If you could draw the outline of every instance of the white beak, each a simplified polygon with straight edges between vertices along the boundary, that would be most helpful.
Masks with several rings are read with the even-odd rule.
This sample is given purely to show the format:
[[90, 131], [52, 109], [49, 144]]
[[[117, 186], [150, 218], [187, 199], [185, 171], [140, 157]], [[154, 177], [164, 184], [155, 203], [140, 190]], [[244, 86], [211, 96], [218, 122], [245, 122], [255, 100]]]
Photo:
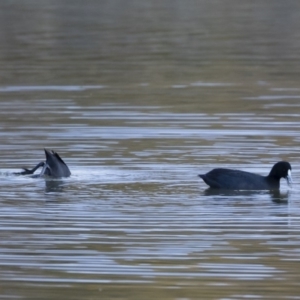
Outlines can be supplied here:
[[289, 186], [292, 186], [293, 180], [292, 182], [291, 170], [288, 170], [288, 173], [286, 179]]

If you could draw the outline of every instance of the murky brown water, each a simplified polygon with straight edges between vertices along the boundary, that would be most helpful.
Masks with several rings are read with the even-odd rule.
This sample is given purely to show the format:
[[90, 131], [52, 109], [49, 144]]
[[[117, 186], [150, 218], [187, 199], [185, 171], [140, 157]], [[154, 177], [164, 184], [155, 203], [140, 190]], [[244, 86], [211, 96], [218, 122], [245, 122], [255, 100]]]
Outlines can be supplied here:
[[[272, 299], [300, 299], [300, 198], [299, 122], [300, 78], [300, 4], [296, 1], [185, 1], [90, 1], [86, 3], [59, 1], [27, 1], [0, 2], [0, 178], [0, 299]], [[196, 176], [218, 166], [243, 169], [266, 175], [273, 164], [282, 159], [290, 161], [293, 168], [294, 187], [290, 190], [283, 180], [280, 193], [255, 192], [207, 193], [205, 184]], [[32, 166], [44, 159], [43, 147], [58, 151], [72, 170], [72, 178], [51, 181], [14, 176], [10, 174], [24, 166]]]

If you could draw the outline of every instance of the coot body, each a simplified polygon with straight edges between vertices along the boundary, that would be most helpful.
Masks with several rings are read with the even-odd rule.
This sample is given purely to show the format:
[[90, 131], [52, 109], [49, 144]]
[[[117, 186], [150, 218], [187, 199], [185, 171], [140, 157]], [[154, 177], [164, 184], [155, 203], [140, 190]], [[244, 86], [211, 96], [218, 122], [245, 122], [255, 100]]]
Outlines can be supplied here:
[[71, 173], [67, 165], [57, 153], [53, 151], [51, 152], [46, 149], [43, 150], [45, 150], [46, 160], [46, 168], [44, 165], [44, 174], [56, 178], [64, 177], [68, 177], [72, 174]]
[[285, 178], [290, 186], [292, 182], [291, 171], [292, 169], [290, 164], [286, 161], [282, 161], [275, 164], [272, 168], [268, 176], [263, 176], [256, 174], [244, 171], [222, 168], [217, 168], [205, 174], [199, 175], [203, 180], [210, 188], [217, 189], [246, 190], [272, 190], [280, 188], [280, 179]]

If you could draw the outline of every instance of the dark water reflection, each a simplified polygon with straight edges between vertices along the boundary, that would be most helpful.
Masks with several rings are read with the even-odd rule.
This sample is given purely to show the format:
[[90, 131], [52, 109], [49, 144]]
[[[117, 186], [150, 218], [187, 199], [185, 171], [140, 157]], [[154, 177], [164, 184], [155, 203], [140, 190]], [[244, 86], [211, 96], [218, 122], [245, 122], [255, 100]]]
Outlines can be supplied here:
[[[298, 36], [300, 4], [296, 2], [264, 1], [190, 1], [181, 3], [172, 1], [90, 1], [88, 5], [63, 1], [29, 1], [0, 2], [0, 73], [1, 77], [0, 90], [0, 299], [51, 299], [299, 299], [299, 220], [300, 216], [299, 195], [299, 62], [300, 44]], [[294, 186], [290, 190], [282, 180], [280, 192], [255, 191], [247, 192], [210, 191], [196, 175], [218, 166], [236, 168], [266, 175], [274, 163], [283, 159], [292, 163]], [[70, 166], [72, 177], [61, 180], [12, 176], [12, 172], [22, 167], [30, 167], [44, 159], [43, 147], [56, 150]]]
[[285, 192], [283, 193], [277, 190], [267, 191], [241, 191], [235, 190], [237, 191], [213, 189], [209, 188], [205, 190], [203, 194], [206, 196], [214, 197], [217, 199], [222, 199], [220, 200], [229, 199], [238, 199], [244, 200], [242, 199], [251, 200], [251, 199], [255, 200], [259, 199], [261, 197], [265, 197], [269, 195], [271, 200], [275, 202], [276, 203], [283, 203], [288, 201], [290, 192]]
[[46, 193], [57, 192], [64, 192], [64, 184], [65, 184], [63, 180], [45, 180], [45, 191]]

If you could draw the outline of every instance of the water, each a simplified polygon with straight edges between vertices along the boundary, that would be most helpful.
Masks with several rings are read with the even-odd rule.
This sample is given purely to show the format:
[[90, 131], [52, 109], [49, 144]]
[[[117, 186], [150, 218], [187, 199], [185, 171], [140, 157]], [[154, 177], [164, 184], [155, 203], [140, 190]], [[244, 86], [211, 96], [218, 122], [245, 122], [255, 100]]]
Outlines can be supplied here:
[[[134, 1], [90, 1], [89, 5], [64, 1], [43, 2], [31, 0], [0, 4], [0, 75], [0, 150], [0, 299], [299, 299], [300, 223], [299, 184], [299, 52], [299, 2], [197, 1], [180, 2]], [[208, 193], [205, 185], [197, 175], [218, 166], [242, 169], [266, 175], [273, 164], [281, 159], [291, 162], [294, 184], [291, 190], [282, 179], [280, 192], [254, 191], [248, 192]], [[44, 159], [43, 148], [55, 149], [69, 165], [73, 176], [62, 180], [46, 180], [12, 176], [23, 167], [31, 167]]]

